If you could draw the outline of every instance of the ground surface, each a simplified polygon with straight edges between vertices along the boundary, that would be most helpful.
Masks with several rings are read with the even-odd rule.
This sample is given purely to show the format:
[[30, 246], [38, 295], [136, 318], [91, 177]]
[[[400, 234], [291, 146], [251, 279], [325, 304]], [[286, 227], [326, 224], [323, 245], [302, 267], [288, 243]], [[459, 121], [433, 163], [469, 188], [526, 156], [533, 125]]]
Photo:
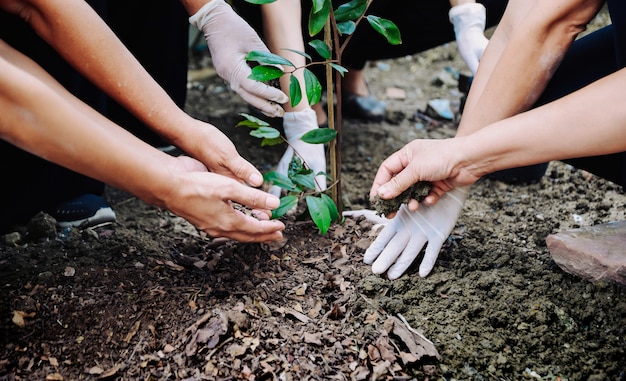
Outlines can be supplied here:
[[[566, 380], [626, 380], [626, 291], [612, 284], [593, 284], [562, 272], [551, 259], [544, 240], [548, 234], [575, 227], [623, 219], [626, 197], [620, 188], [571, 167], [554, 163], [541, 183], [517, 187], [485, 179], [474, 186], [466, 206], [431, 275], [423, 279], [412, 270], [396, 282], [372, 274], [361, 258], [373, 235], [370, 222], [350, 219], [321, 236], [310, 222], [287, 221], [286, 241], [279, 245], [240, 244], [209, 239], [178, 218], [113, 189], [106, 194], [118, 215], [118, 223], [84, 231], [71, 230], [52, 240], [29, 240], [0, 244], [0, 380], [70, 380], [87, 379], [138, 380], [410, 380], [517, 380], [521, 379]], [[416, 116], [431, 98], [449, 99], [456, 111], [461, 97], [454, 85], [434, 84], [432, 80], [445, 68], [465, 70], [452, 44], [415, 56], [372, 64], [367, 73], [372, 92], [387, 101], [391, 118], [378, 125], [349, 120], [344, 122], [343, 177], [347, 208], [368, 207], [366, 196], [379, 162], [413, 138], [440, 138], [454, 135], [454, 122], [432, 122]], [[188, 112], [222, 127], [234, 139], [242, 154], [265, 171], [278, 161], [283, 148], [261, 149], [246, 129], [233, 127], [248, 108], [213, 75], [190, 83]], [[386, 89], [397, 87], [407, 92], [404, 99], [389, 99]]]

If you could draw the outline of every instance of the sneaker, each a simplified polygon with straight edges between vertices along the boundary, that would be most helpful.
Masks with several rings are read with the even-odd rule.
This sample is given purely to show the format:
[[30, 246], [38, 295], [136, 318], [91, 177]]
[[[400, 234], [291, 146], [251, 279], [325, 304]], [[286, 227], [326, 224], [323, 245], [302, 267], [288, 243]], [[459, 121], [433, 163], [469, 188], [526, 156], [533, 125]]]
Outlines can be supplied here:
[[85, 194], [83, 195], [58, 205], [51, 214], [57, 221], [57, 225], [62, 228], [67, 227], [79, 227], [83, 228], [90, 227], [104, 223], [116, 221], [116, 215], [108, 203], [102, 197], [92, 194]]

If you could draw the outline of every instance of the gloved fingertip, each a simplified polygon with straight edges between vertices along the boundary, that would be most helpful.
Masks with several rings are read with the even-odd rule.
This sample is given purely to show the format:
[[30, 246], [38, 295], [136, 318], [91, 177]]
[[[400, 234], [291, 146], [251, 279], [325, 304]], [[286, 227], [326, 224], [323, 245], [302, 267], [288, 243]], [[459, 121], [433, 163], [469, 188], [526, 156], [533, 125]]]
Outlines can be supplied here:
[[375, 274], [381, 274], [388, 270], [389, 265], [385, 262], [379, 262], [381, 261], [378, 262], [374, 262], [374, 263], [372, 266], [372, 272]]
[[426, 264], [428, 265], [421, 264], [419, 270], [419, 276], [423, 278], [429, 275], [432, 270], [434, 266], [434, 264]]

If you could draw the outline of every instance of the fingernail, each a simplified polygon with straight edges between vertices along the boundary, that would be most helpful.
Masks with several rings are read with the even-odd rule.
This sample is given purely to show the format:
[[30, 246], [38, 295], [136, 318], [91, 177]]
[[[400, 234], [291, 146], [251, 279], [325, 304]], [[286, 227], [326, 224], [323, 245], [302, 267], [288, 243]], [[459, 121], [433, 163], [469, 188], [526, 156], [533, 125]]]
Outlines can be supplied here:
[[270, 195], [266, 198], [266, 207], [271, 210], [275, 209], [280, 205], [280, 201], [277, 197]]
[[249, 178], [249, 183], [256, 186], [259, 185], [261, 185], [263, 181], [263, 177], [260, 174], [256, 173], [252, 173]]
[[378, 190], [378, 195], [383, 198], [385, 198], [386, 194], [389, 191], [387, 186], [381, 186]]

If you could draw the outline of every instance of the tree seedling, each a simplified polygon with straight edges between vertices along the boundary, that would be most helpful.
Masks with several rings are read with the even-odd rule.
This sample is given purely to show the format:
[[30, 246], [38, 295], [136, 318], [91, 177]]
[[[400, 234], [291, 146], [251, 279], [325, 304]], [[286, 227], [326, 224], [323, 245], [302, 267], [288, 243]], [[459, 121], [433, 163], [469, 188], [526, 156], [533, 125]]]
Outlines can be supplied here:
[[[315, 191], [315, 175], [295, 151], [287, 177], [273, 171], [264, 175], [265, 180], [286, 190], [288, 194], [281, 198], [281, 206], [273, 212], [273, 217], [278, 218], [298, 204], [299, 197], [305, 197], [308, 212], [322, 234], [326, 232], [331, 222], [340, 219], [342, 209], [341, 180], [341, 78], [348, 70], [340, 65], [342, 53], [361, 20], [365, 20], [390, 43], [396, 45], [401, 43], [400, 33], [397, 27], [392, 21], [373, 15], [365, 15], [373, 0], [352, 0], [334, 9], [332, 0], [313, 0], [308, 22], [308, 33], [313, 37], [324, 31], [324, 40], [314, 39], [308, 43], [320, 57], [322, 61], [314, 61], [308, 53], [290, 49], [285, 49], [303, 56], [309, 62], [303, 67], [297, 67], [290, 61], [273, 53], [258, 51], [250, 51], [245, 59], [252, 65], [252, 73], [249, 78], [264, 82], [271, 82], [286, 74], [290, 76], [290, 84], [289, 93], [292, 107], [302, 102], [302, 86], [293, 73], [299, 69], [303, 69], [305, 94], [310, 105], [318, 104], [322, 95], [322, 86], [308, 65], [326, 65], [326, 88], [336, 90], [327, 92], [328, 104], [327, 111], [329, 127], [311, 131], [302, 137], [303, 141], [313, 144], [330, 143], [330, 167], [332, 184], [329, 189], [333, 197]], [[262, 145], [272, 145], [287, 142], [280, 133], [266, 122], [243, 113], [245, 120], [237, 125], [245, 125], [253, 129], [251, 135], [262, 139]], [[268, 4], [277, 0], [245, 0], [253, 4]], [[337, 97], [337, 107], [335, 116], [334, 101], [334, 93]]]

